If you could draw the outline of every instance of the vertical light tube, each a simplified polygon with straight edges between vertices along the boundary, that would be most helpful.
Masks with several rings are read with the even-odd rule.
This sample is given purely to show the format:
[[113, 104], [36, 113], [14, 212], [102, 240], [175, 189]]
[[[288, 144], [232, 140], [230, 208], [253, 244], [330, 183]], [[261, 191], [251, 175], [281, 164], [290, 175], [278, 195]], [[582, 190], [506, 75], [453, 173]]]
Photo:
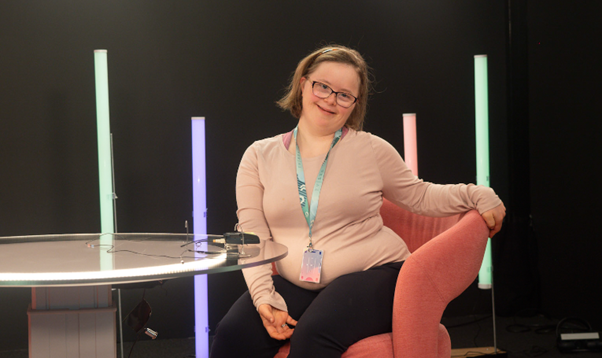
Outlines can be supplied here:
[[414, 175], [418, 176], [417, 154], [416, 119], [416, 113], [407, 113], [403, 115], [404, 143], [404, 159], [406, 164], [411, 170]]
[[[107, 50], [94, 50], [95, 78], [97, 121], [97, 136], [98, 152], [99, 174], [99, 188], [101, 229], [101, 233], [106, 234], [114, 234], [114, 199], [113, 182], [112, 157], [109, 104], [108, 69]], [[106, 250], [99, 250], [101, 255], [100, 263], [101, 269], [112, 269], [113, 264], [111, 255], [106, 253]], [[112, 235], [105, 235], [100, 237], [100, 245], [112, 245]]]
[[109, 108], [108, 70], [107, 59], [107, 50], [94, 50], [97, 118], [97, 132], [99, 172], [100, 209], [101, 217], [101, 233], [114, 233], [113, 193], [112, 176], [110, 119]]
[[[207, 233], [206, 213], [207, 209], [206, 202], [206, 176], [205, 153], [205, 117], [192, 117], [192, 139], [193, 205], [193, 231], [194, 235], [202, 235]], [[194, 280], [195, 304], [195, 350], [197, 358], [205, 358], [209, 356], [208, 321], [207, 296], [207, 275], [195, 275]]]
[[[489, 140], [488, 117], [488, 84], [487, 55], [474, 55], [475, 85], [475, 121], [476, 143], [477, 184], [478, 185], [490, 186], [489, 171]], [[492, 264], [491, 241], [489, 238], [488, 240], [482, 265], [479, 272], [479, 278], [478, 287], [482, 289], [491, 289], [492, 285]]]

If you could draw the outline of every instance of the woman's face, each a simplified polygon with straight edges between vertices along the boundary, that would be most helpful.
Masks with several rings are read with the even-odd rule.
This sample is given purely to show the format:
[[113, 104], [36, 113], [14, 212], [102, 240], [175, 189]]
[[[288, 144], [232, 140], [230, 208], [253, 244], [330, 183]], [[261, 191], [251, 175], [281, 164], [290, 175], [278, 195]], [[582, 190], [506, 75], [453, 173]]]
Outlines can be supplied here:
[[302, 109], [300, 120], [304, 125], [308, 125], [322, 134], [328, 134], [333, 133], [344, 126], [349, 116], [357, 104], [357, 103], [352, 104], [349, 108], [345, 108], [337, 104], [336, 95], [333, 93], [326, 98], [321, 98], [313, 94], [312, 83], [316, 81], [331, 88], [334, 92], [344, 92], [358, 98], [359, 94], [360, 80], [355, 68], [348, 64], [333, 62], [324, 62], [316, 67], [314, 72], [301, 79], [302, 97]]

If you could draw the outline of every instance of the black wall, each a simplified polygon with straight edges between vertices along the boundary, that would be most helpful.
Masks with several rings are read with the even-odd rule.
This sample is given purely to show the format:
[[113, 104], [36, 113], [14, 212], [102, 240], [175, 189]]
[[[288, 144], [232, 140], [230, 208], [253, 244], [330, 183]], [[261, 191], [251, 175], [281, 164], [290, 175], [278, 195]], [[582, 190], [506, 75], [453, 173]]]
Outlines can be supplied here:
[[[508, 10], [506, 1], [327, 1], [280, 2], [276, 1], [28, 1], [7, 0], [0, 3], [0, 235], [90, 232], [100, 231], [98, 199], [93, 49], [108, 49], [111, 123], [114, 140], [118, 230], [124, 232], [184, 232], [184, 220], [191, 220], [190, 116], [207, 117], [208, 231], [215, 234], [231, 230], [236, 221], [234, 187], [237, 166], [244, 149], [255, 140], [293, 129], [296, 120], [274, 106], [298, 60], [323, 43], [334, 42], [354, 47], [366, 56], [376, 80], [365, 129], [390, 141], [403, 154], [402, 113], [418, 113], [419, 173], [426, 180], [441, 183], [475, 182], [473, 55], [489, 55], [491, 184], [505, 201], [511, 193], [509, 149], [508, 74]], [[593, 205], [601, 197], [592, 177], [599, 148], [593, 141], [600, 133], [598, 104], [600, 71], [595, 68], [600, 31], [598, 2], [592, 1], [572, 5], [567, 1], [531, 1], [528, 8], [529, 130], [532, 197], [521, 199], [532, 204], [533, 221], [538, 240], [541, 295], [535, 302], [555, 316], [577, 314], [602, 324], [593, 284], [600, 271]], [[193, 336], [192, 279], [178, 279], [146, 293], [154, 311], [150, 326], [160, 332], [162, 338]], [[0, 288], [0, 348], [26, 347], [28, 289]], [[209, 276], [211, 329], [245, 287], [240, 273]], [[515, 245], [493, 255], [505, 258], [506, 271], [525, 267], [530, 254], [518, 259], [511, 254], [523, 246], [523, 239], [507, 233], [499, 236]], [[484, 296], [473, 288], [453, 306], [454, 314], [470, 313], [475, 297]], [[124, 291], [124, 311], [143, 295], [141, 290]], [[502, 279], [496, 294], [515, 291]], [[506, 312], [531, 305], [533, 300], [521, 300]]]
[[533, 222], [539, 249], [539, 267], [541, 275], [541, 301], [543, 310], [561, 317], [573, 315], [588, 319], [602, 330], [602, 294], [598, 284], [602, 271], [602, 244], [597, 226], [599, 205], [602, 198], [599, 182], [599, 162], [602, 155], [600, 140], [602, 133], [601, 113], [602, 73], [600, 66], [602, 55], [602, 26], [599, 20], [602, 13], [602, 1], [571, 2], [567, 1], [541, 1], [529, 1], [529, 43], [530, 101], [531, 195]]

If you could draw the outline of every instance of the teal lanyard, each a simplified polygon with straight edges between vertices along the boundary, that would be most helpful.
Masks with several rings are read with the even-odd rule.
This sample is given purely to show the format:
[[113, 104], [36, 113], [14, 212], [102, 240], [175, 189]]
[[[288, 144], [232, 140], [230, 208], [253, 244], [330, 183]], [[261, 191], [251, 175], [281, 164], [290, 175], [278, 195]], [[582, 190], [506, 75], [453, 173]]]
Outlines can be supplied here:
[[297, 142], [297, 133], [298, 127], [296, 127], [293, 133], [296, 144], [296, 163], [297, 181], [300, 201], [303, 212], [309, 228], [309, 236], [310, 240], [309, 247], [312, 248], [312, 228], [316, 217], [320, 193], [330, 152], [340, 139], [342, 135], [342, 129], [340, 129], [336, 132], [329, 150], [326, 156], [316, 179], [313, 190], [311, 201], [311, 207], [308, 206], [305, 180], [303, 166], [301, 157]]

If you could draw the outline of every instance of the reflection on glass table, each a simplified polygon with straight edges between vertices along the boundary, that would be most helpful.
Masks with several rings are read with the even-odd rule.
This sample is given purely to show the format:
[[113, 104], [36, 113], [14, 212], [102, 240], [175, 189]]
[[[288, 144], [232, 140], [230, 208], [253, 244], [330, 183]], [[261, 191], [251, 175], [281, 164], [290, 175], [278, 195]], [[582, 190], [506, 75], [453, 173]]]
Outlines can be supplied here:
[[268, 241], [263, 241], [258, 244], [235, 245], [229, 247], [214, 235], [143, 233], [121, 233], [119, 234], [72, 234], [0, 237], [0, 286], [25, 287], [74, 286], [139, 282], [143, 281], [160, 280], [209, 273], [232, 271], [280, 260], [288, 254], [285, 246]]

